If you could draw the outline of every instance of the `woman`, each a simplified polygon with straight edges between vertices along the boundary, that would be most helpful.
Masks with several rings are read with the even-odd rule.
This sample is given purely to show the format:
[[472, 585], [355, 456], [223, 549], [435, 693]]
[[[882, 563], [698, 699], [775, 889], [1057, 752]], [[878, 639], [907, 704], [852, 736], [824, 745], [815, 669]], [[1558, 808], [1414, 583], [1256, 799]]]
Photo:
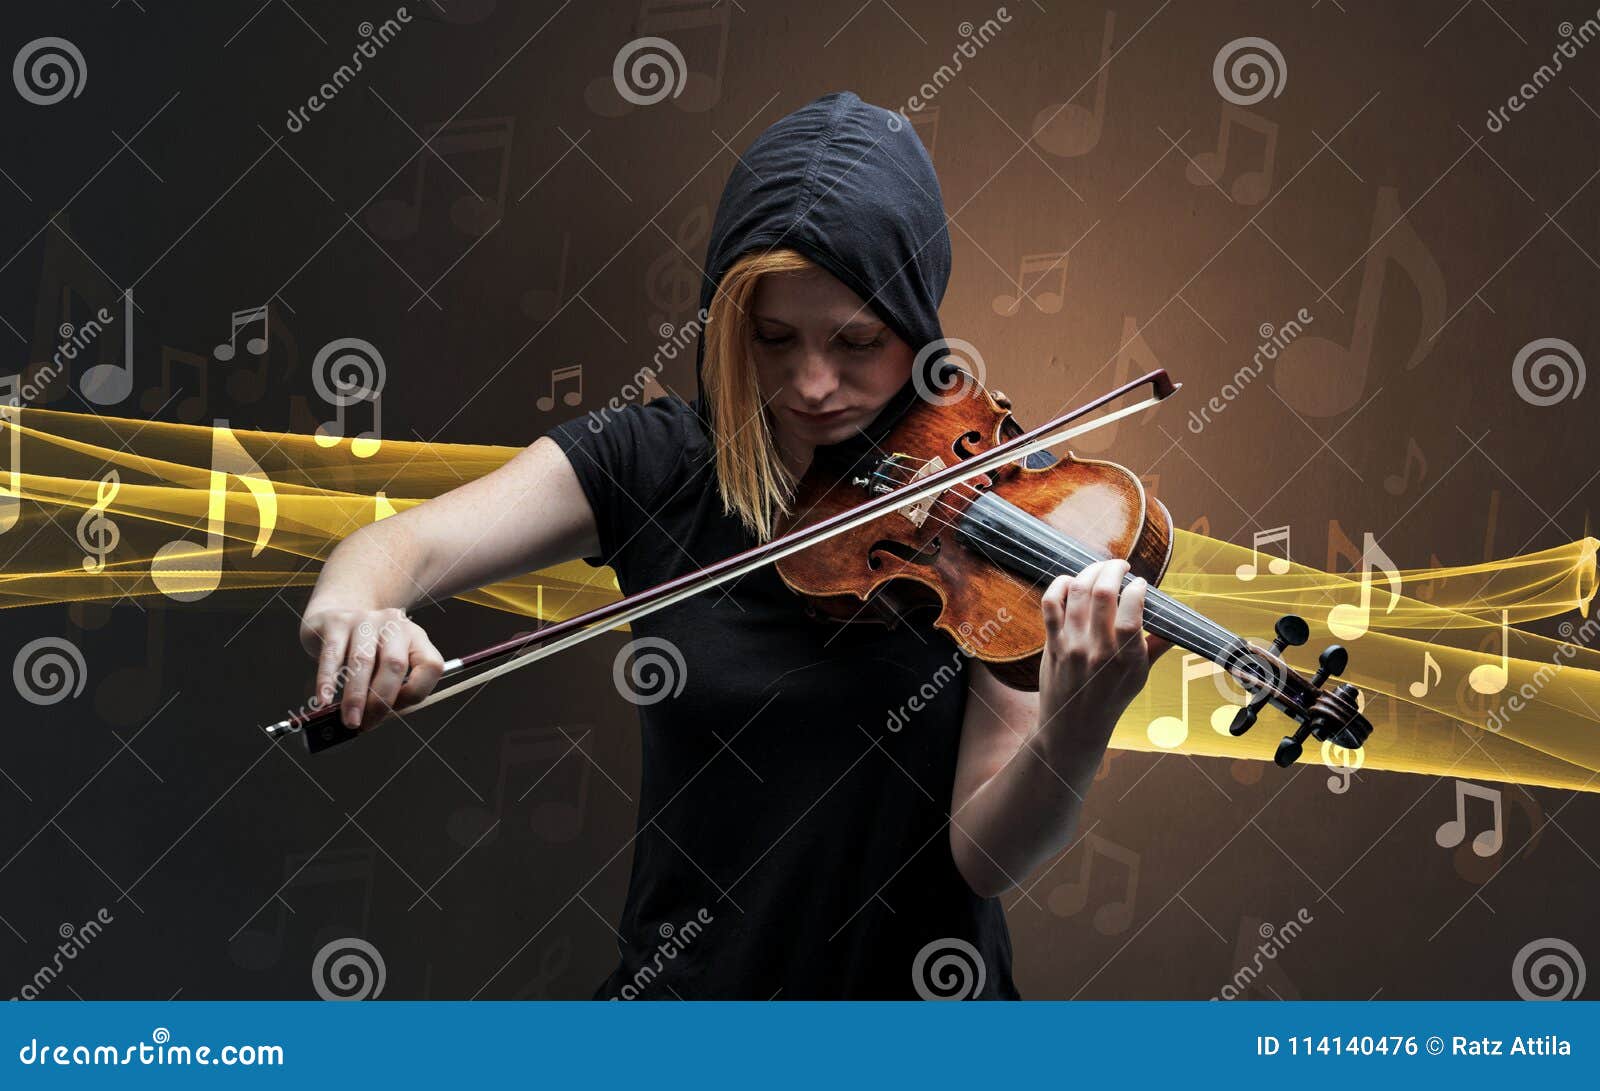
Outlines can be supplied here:
[[[1067, 845], [1112, 729], [1164, 646], [1141, 632], [1145, 588], [1116, 560], [1052, 582], [1042, 600], [1048, 635], [1037, 694], [1011, 690], [928, 626], [842, 625], [810, 617], [770, 566], [639, 622], [633, 648], [667, 663], [675, 676], [661, 700], [639, 696], [644, 767], [630, 883], [619, 929], [621, 962], [595, 996], [752, 998], [911, 997], [941, 993], [1015, 999], [1009, 938], [999, 897]], [[949, 279], [950, 246], [938, 183], [924, 148], [899, 116], [842, 92], [821, 97], [772, 125], [739, 159], [720, 201], [707, 255], [696, 403], [671, 396], [559, 425], [491, 474], [349, 536], [330, 556], [308, 605], [301, 637], [318, 660], [318, 693], [344, 675], [341, 715], [363, 729], [435, 687], [442, 659], [407, 607], [575, 557], [612, 567], [625, 594], [697, 569], [770, 538], [796, 481], [816, 459], [859, 460], [917, 394], [911, 371], [921, 349], [943, 338], [936, 311]]]

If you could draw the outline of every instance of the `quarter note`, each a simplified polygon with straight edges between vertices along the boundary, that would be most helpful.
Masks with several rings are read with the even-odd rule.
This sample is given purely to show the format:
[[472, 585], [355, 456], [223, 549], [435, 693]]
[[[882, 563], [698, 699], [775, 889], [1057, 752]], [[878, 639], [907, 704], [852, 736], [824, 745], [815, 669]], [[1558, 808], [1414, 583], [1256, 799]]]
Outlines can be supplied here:
[[1096, 83], [1093, 108], [1089, 109], [1071, 102], [1048, 106], [1035, 117], [1032, 136], [1039, 147], [1053, 155], [1064, 158], [1085, 155], [1096, 147], [1102, 134], [1116, 13], [1108, 10], [1105, 16], [1100, 64], [1095, 77]]
[[558, 277], [554, 288], [541, 287], [531, 288], [524, 292], [520, 301], [521, 310], [530, 318], [541, 321], [548, 320], [559, 310], [565, 291], [565, 283], [570, 241], [570, 233], [563, 232], [561, 250], [558, 267]]
[[[1059, 313], [1063, 305], [1068, 253], [1061, 251], [1025, 255], [1020, 259], [1017, 280], [1019, 295], [1000, 294], [992, 299], [992, 308], [995, 314], [1005, 317], [1017, 315], [1023, 297], [1029, 299], [1038, 311], [1045, 314]], [[1054, 290], [1035, 291], [1045, 276], [1053, 272], [1058, 275]]]
[[[1190, 711], [1189, 689], [1192, 682], [1221, 673], [1222, 668], [1199, 654], [1186, 654], [1181, 661], [1180, 717], [1158, 716], [1147, 725], [1147, 736], [1152, 744], [1163, 749], [1172, 749], [1182, 744], [1189, 735]], [[1237, 708], [1230, 703], [1223, 703], [1211, 712], [1210, 725], [1220, 734], [1227, 734]]]
[[126, 399], [131, 392], [133, 384], [133, 328], [134, 308], [131, 286], [124, 291], [124, 349], [122, 363], [99, 363], [87, 369], [80, 378], [80, 390], [86, 400], [102, 406], [117, 404]]
[[1475, 692], [1485, 695], [1494, 695], [1504, 690], [1508, 682], [1509, 654], [1509, 617], [1508, 610], [1503, 609], [1500, 628], [1501, 644], [1500, 663], [1487, 663], [1477, 666], [1470, 672], [1468, 680], [1471, 687]]
[[1465, 805], [1468, 796], [1490, 802], [1492, 807], [1493, 826], [1475, 835], [1472, 844], [1473, 852], [1480, 857], [1487, 857], [1499, 852], [1503, 844], [1502, 793], [1498, 790], [1458, 780], [1455, 784], [1456, 817], [1443, 823], [1436, 832], [1436, 843], [1442, 848], [1454, 848], [1463, 842], [1466, 831]]
[[268, 303], [257, 307], [234, 311], [231, 316], [231, 326], [229, 339], [226, 343], [218, 344], [213, 350], [214, 358], [225, 363], [233, 360], [236, 352], [236, 339], [239, 331], [254, 322], [260, 321], [261, 327], [260, 335], [249, 338], [246, 345], [247, 350], [250, 354], [258, 356], [265, 354], [268, 348]]
[[171, 599], [188, 602], [203, 598], [220, 586], [225, 536], [228, 476], [234, 476], [247, 487], [256, 508], [257, 533], [250, 556], [258, 556], [266, 546], [277, 523], [277, 498], [272, 484], [254, 458], [243, 448], [223, 418], [214, 421], [206, 519], [206, 543], [200, 544], [183, 537], [165, 544], [156, 551], [151, 563], [151, 577], [157, 588]]
[[1425, 697], [1431, 688], [1429, 678], [1431, 671], [1434, 685], [1442, 680], [1442, 669], [1429, 651], [1425, 651], [1422, 679], [1409, 683], [1409, 690], [1412, 696], [1416, 698]]
[[562, 392], [562, 400], [566, 406], [577, 406], [582, 401], [583, 368], [580, 364], [556, 369], [552, 372], [550, 380], [550, 392], [548, 396], [541, 395], [536, 400], [537, 407], [544, 412], [553, 408], [558, 387], [565, 385], [569, 388]]
[[1290, 549], [1291, 527], [1286, 525], [1281, 527], [1253, 533], [1251, 562], [1236, 567], [1236, 577], [1243, 582], [1253, 581], [1259, 573], [1259, 560], [1260, 552], [1265, 546], [1278, 545], [1282, 547], [1284, 557], [1270, 557], [1267, 566], [1270, 573], [1276, 575], [1284, 575], [1290, 571]]
[[1327, 618], [1328, 629], [1337, 639], [1354, 640], [1365, 634], [1370, 624], [1373, 572], [1375, 568], [1386, 578], [1389, 600], [1384, 612], [1391, 613], [1398, 604], [1402, 587], [1401, 577], [1393, 562], [1379, 546], [1371, 532], [1365, 532], [1361, 559], [1360, 598], [1358, 604], [1339, 603], [1330, 608]]
[[1406, 457], [1401, 474], [1390, 474], [1385, 477], [1385, 490], [1391, 495], [1398, 496], [1403, 494], [1411, 483], [1411, 467], [1414, 461], [1418, 468], [1416, 481], [1419, 485], [1424, 480], [1427, 470], [1426, 459], [1414, 438], [1408, 438]]

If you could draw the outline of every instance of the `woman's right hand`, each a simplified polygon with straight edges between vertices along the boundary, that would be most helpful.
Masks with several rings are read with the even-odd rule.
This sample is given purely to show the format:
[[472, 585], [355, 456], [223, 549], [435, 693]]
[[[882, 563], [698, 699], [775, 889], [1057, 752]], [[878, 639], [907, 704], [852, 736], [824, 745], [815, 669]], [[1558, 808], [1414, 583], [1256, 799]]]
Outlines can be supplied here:
[[321, 607], [307, 610], [300, 629], [301, 643], [318, 663], [314, 692], [320, 709], [338, 698], [341, 722], [347, 727], [367, 730], [382, 720], [392, 708], [419, 701], [433, 690], [442, 674], [445, 662], [421, 626], [410, 620], [401, 609]]

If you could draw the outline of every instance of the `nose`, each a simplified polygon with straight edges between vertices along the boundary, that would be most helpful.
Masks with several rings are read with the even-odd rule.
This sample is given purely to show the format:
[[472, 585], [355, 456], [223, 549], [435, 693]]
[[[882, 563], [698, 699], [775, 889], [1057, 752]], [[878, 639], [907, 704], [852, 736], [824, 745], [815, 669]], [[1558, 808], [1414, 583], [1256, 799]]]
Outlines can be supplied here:
[[808, 348], [800, 357], [791, 376], [791, 387], [806, 407], [823, 406], [840, 385], [837, 367], [822, 353]]

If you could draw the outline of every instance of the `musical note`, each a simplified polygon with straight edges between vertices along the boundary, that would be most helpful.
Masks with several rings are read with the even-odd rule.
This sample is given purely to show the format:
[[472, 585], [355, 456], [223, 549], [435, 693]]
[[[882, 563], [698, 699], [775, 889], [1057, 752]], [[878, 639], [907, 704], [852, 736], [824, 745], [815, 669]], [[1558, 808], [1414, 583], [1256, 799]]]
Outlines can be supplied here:
[[161, 592], [174, 600], [187, 602], [201, 599], [220, 587], [227, 502], [227, 478], [232, 475], [245, 485], [256, 507], [257, 533], [250, 557], [258, 556], [266, 546], [277, 523], [277, 498], [272, 484], [254, 458], [241, 445], [223, 418], [213, 423], [205, 541], [203, 545], [181, 537], [158, 548], [151, 562], [151, 578]]
[[697, 206], [688, 212], [673, 234], [675, 245], [652, 261], [646, 272], [645, 291], [647, 299], [658, 310], [650, 317], [650, 325], [657, 329], [664, 324], [676, 324], [678, 316], [693, 310], [698, 302], [702, 276], [700, 271], [688, 256], [701, 252], [709, 236], [711, 217], [709, 206]]
[[124, 291], [124, 349], [122, 363], [101, 363], [88, 368], [80, 378], [80, 391], [86, 400], [102, 406], [117, 404], [129, 397], [133, 386], [133, 329], [134, 307], [131, 286]]
[[313, 433], [316, 444], [324, 448], [336, 447], [347, 434], [347, 409], [351, 404], [368, 403], [372, 408], [372, 428], [359, 433], [351, 439], [351, 454], [357, 458], [369, 458], [381, 449], [381, 390], [370, 390], [363, 387], [352, 393], [347, 391], [334, 403], [334, 420], [320, 423]]
[[1375, 567], [1382, 572], [1388, 583], [1389, 600], [1384, 612], [1391, 613], [1398, 604], [1402, 587], [1401, 577], [1392, 560], [1383, 552], [1370, 532], [1365, 532], [1361, 557], [1361, 587], [1359, 604], [1339, 603], [1328, 610], [1327, 625], [1330, 633], [1341, 640], [1354, 640], [1367, 633], [1370, 621], [1372, 590], [1372, 574]]
[[[497, 117], [454, 121], [434, 125], [426, 142], [442, 162], [453, 157], [492, 151], [496, 160], [491, 172], [495, 176], [494, 197], [480, 197], [468, 183], [468, 192], [457, 197], [451, 206], [450, 218], [462, 233], [482, 236], [503, 216], [514, 131], [514, 117]], [[388, 239], [398, 239], [416, 234], [420, 223], [427, 164], [432, 154], [419, 154], [410, 199], [387, 199], [375, 202], [367, 209], [366, 218], [373, 233]], [[446, 163], [455, 179], [461, 177]]]
[[1088, 905], [1094, 860], [1097, 855], [1121, 865], [1126, 871], [1125, 880], [1117, 896], [1103, 903], [1096, 909], [1093, 919], [1094, 928], [1101, 934], [1108, 936], [1125, 932], [1131, 924], [1140, 868], [1140, 855], [1094, 833], [1086, 833], [1082, 839], [1086, 847], [1077, 879], [1059, 884], [1048, 896], [1048, 906], [1054, 914], [1061, 917], [1074, 916]]
[[1275, 155], [1278, 136], [1278, 125], [1232, 104], [1223, 105], [1216, 150], [1200, 153], [1185, 168], [1187, 180], [1196, 185], [1216, 184], [1226, 172], [1233, 128], [1235, 124], [1261, 135], [1265, 139], [1260, 169], [1238, 173], [1230, 188], [1232, 199], [1239, 204], [1252, 205], [1259, 203], [1270, 192], [1275, 164]]
[[1442, 669], [1429, 650], [1425, 652], [1422, 679], [1409, 683], [1409, 690], [1412, 696], [1419, 699], [1426, 696], [1430, 688], [1429, 675], [1431, 670], [1434, 676], [1433, 683], [1442, 682]]
[[1039, 147], [1053, 155], [1064, 158], [1085, 155], [1096, 147], [1101, 137], [1104, 117], [1116, 13], [1108, 11], [1105, 17], [1102, 48], [1092, 110], [1070, 102], [1048, 106], [1034, 118], [1032, 137]]
[[1411, 482], [1410, 470], [1414, 461], [1418, 466], [1417, 483], [1420, 484], [1425, 477], [1427, 470], [1426, 460], [1414, 438], [1408, 438], [1406, 457], [1401, 475], [1391, 474], [1385, 477], [1385, 490], [1391, 495], [1398, 496], [1403, 494]]
[[[572, 841], [582, 832], [592, 770], [591, 758], [588, 752], [590, 729], [586, 727], [569, 732], [544, 726], [510, 731], [503, 736], [496, 785], [491, 808], [468, 807], [454, 813], [446, 824], [450, 836], [464, 847], [496, 838], [510, 807], [522, 803], [531, 793], [538, 791], [525, 823], [517, 824], [548, 842], [563, 843]], [[510, 797], [510, 776], [520, 768], [533, 771], [530, 785], [514, 798]], [[563, 775], [558, 779], [552, 779], [559, 768]]]
[[[1122, 386], [1130, 376], [1144, 374], [1164, 366], [1141, 334], [1137, 319], [1132, 315], [1124, 315], [1121, 338], [1115, 359], [1113, 385]], [[1080, 437], [1075, 441], [1075, 450], [1094, 452], [1106, 450], [1113, 445], [1122, 421], [1116, 420]]]
[[1461, 844], [1466, 834], [1465, 806], [1468, 795], [1492, 803], [1493, 817], [1492, 827], [1477, 834], [1472, 841], [1473, 852], [1480, 857], [1487, 857], [1499, 852], [1503, 844], [1502, 793], [1497, 789], [1487, 788], [1458, 779], [1455, 784], [1456, 817], [1442, 824], [1436, 832], [1436, 843], [1442, 848], [1453, 848]]
[[1200, 515], [1188, 529], [1192, 533], [1210, 537], [1211, 533], [1211, 526], [1208, 515]]
[[[1024, 255], [1020, 260], [1016, 281], [1020, 294], [1015, 296], [1004, 294], [993, 297], [992, 308], [995, 314], [1006, 317], [1018, 314], [1022, 298], [1028, 298], [1039, 312], [1046, 314], [1058, 313], [1063, 305], [1068, 254], [1064, 251]], [[1034, 291], [1045, 276], [1053, 271], [1058, 275], [1055, 290]], [[1031, 284], [1024, 285], [1031, 275], [1034, 279]]]
[[20, 519], [22, 498], [21, 493], [22, 462], [21, 457], [21, 375], [0, 376], [0, 429], [9, 437], [9, 459], [6, 475], [8, 485], [0, 487], [0, 533], [5, 533], [14, 527]]
[[1508, 682], [1509, 650], [1509, 612], [1503, 608], [1500, 630], [1501, 644], [1500, 664], [1488, 663], [1477, 666], [1470, 672], [1468, 680], [1471, 687], [1476, 692], [1487, 696], [1496, 694], [1504, 690]]
[[[692, 113], [705, 112], [719, 101], [726, 57], [731, 6], [722, 4], [721, 0], [644, 0], [636, 25], [639, 37], [663, 37], [681, 49], [685, 39], [704, 38], [707, 29], [716, 31], [717, 40], [709, 74], [695, 70], [697, 66], [687, 58], [697, 50], [682, 50], [683, 71], [679, 71], [675, 63], [658, 65], [658, 75], [669, 81], [682, 80], [682, 88], [666, 99], [680, 110]], [[591, 80], [584, 93], [585, 102], [594, 113], [606, 117], [619, 117], [631, 112], [635, 105], [620, 96], [612, 75], [608, 75]], [[644, 55], [663, 62], [668, 59], [657, 53]]]
[[1287, 525], [1281, 527], [1253, 533], [1251, 562], [1236, 567], [1236, 577], [1243, 582], [1253, 581], [1259, 573], [1259, 556], [1262, 548], [1271, 545], [1281, 545], [1284, 554], [1282, 558], [1270, 557], [1267, 564], [1270, 574], [1283, 575], [1290, 571], [1290, 548], [1291, 528]]
[[1350, 750], [1334, 743], [1330, 740], [1325, 740], [1322, 744], [1322, 762], [1335, 774], [1328, 778], [1326, 783], [1329, 791], [1334, 794], [1347, 794], [1353, 781], [1353, 774], [1364, 765], [1364, 753], [1362, 749]]
[[[1153, 745], [1165, 749], [1173, 749], [1186, 741], [1190, 728], [1190, 706], [1189, 691], [1191, 682], [1223, 673], [1223, 668], [1198, 654], [1186, 654], [1181, 661], [1180, 716], [1157, 716], [1147, 725], [1147, 735]], [[1224, 703], [1213, 710], [1209, 718], [1213, 729], [1222, 734], [1227, 734], [1237, 709], [1230, 703]]]
[[524, 292], [520, 301], [520, 308], [528, 317], [540, 321], [548, 320], [559, 310], [565, 291], [566, 273], [571, 234], [563, 232], [557, 279], [554, 289], [542, 287], [531, 288]]
[[[290, 913], [298, 920], [323, 922], [311, 937], [310, 951], [333, 939], [366, 933], [369, 924], [376, 869], [374, 849], [324, 850], [308, 857], [303, 854], [287, 855], [284, 862], [285, 883], [267, 904], [276, 904], [275, 927], [270, 931], [246, 927], [229, 942], [229, 957], [234, 963], [248, 970], [265, 970], [278, 963], [287, 945]], [[293, 892], [301, 908], [293, 909], [283, 895]], [[308, 905], [302, 894], [316, 897], [316, 904]], [[359, 902], [348, 892], [354, 886]]]
[[81, 563], [84, 571], [89, 574], [99, 574], [104, 570], [107, 557], [120, 542], [120, 529], [104, 513], [120, 489], [120, 477], [115, 469], [111, 469], [99, 480], [95, 503], [83, 512], [76, 527], [77, 541], [86, 554]]
[[259, 356], [265, 354], [268, 348], [268, 304], [263, 304], [257, 307], [234, 311], [231, 316], [231, 328], [228, 342], [215, 346], [212, 353], [216, 359], [223, 362], [233, 361], [235, 355], [237, 334], [243, 328], [253, 322], [259, 321], [261, 325], [261, 334], [247, 340], [247, 351], [253, 355]]
[[1415, 342], [1404, 365], [1407, 371], [1417, 366], [1433, 347], [1428, 331], [1436, 331], [1443, 322], [1446, 299], [1445, 281], [1435, 258], [1402, 214], [1395, 187], [1382, 187], [1379, 191], [1349, 347], [1320, 336], [1302, 336], [1284, 348], [1275, 367], [1275, 382], [1286, 402], [1306, 415], [1323, 417], [1337, 415], [1355, 407], [1366, 387], [1388, 264], [1393, 261], [1409, 274], [1421, 300], [1421, 316]]
[[555, 403], [555, 393], [561, 384], [570, 384], [572, 388], [562, 392], [562, 400], [566, 406], [576, 406], [582, 401], [583, 368], [580, 364], [555, 369], [550, 376], [550, 396], [541, 395], [536, 400], [537, 407], [544, 412], [552, 409]]
[[169, 401], [173, 394], [172, 374], [175, 366], [192, 368], [198, 377], [198, 392], [187, 396], [177, 403], [176, 412], [181, 419], [191, 422], [199, 420], [204, 413], [208, 400], [207, 358], [184, 350], [163, 345], [160, 369], [161, 385], [146, 390], [141, 399], [141, 406], [147, 414], [154, 414]]

